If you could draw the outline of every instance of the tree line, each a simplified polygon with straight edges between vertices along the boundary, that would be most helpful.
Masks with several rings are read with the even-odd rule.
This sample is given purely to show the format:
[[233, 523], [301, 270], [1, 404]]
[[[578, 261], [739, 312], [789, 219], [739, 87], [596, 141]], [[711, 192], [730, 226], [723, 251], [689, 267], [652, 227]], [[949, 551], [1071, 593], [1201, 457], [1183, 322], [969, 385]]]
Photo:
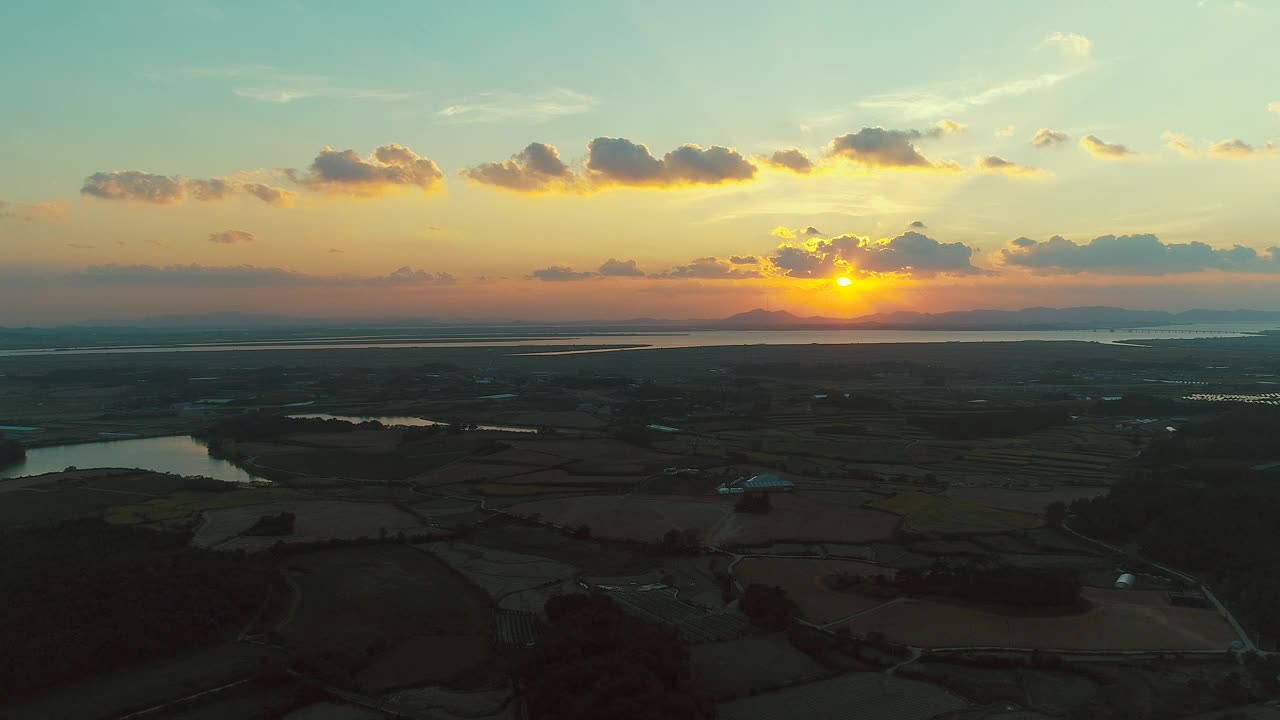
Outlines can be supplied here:
[[1164, 468], [1157, 470], [1144, 470], [1112, 487], [1106, 496], [1072, 502], [1067, 523], [1075, 530], [1118, 544], [1132, 544], [1146, 557], [1197, 575], [1212, 585], [1219, 596], [1250, 626], [1273, 644], [1280, 636], [1280, 557], [1275, 550], [1280, 547], [1280, 486], [1275, 480], [1230, 470]]
[[544, 609], [551, 623], [551, 631], [512, 672], [515, 693], [526, 709], [529, 720], [584, 720], [648, 720], [659, 718], [699, 720], [715, 718], [714, 706], [694, 693], [687, 644], [669, 629], [628, 615], [607, 595], [558, 595], [548, 600]]

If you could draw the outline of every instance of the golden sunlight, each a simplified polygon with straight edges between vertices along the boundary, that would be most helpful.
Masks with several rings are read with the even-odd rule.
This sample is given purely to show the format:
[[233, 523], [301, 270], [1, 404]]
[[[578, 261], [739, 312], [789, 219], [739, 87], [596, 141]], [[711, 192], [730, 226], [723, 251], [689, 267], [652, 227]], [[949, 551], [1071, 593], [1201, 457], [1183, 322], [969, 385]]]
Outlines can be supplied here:
[[836, 279], [836, 283], [841, 287], [847, 287], [852, 286], [853, 282], [851, 278], [842, 276]]

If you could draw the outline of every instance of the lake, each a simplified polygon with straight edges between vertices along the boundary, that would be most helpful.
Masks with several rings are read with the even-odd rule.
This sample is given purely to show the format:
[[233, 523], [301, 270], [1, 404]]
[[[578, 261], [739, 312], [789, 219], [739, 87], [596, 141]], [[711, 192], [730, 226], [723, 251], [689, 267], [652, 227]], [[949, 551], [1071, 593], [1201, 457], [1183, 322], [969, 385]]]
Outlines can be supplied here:
[[27, 448], [27, 460], [23, 463], [0, 469], [0, 480], [62, 471], [71, 466], [82, 468], [110, 467], [135, 468], [187, 476], [204, 476], [230, 482], [246, 483], [256, 481], [256, 477], [226, 461], [209, 456], [203, 443], [189, 436], [167, 436], [154, 438], [134, 439], [32, 448]]
[[[376, 421], [386, 426], [420, 427], [433, 426], [447, 426], [452, 423], [407, 416], [356, 416], [321, 414], [296, 414], [289, 417], [304, 419], [339, 420], [354, 423]], [[518, 426], [483, 424], [477, 424], [476, 429], [483, 430], [522, 433], [537, 433], [536, 428]]]
[[633, 333], [624, 332], [568, 333], [558, 336], [491, 335], [482, 339], [467, 339], [422, 335], [415, 339], [398, 337], [372, 342], [366, 334], [329, 338], [323, 341], [297, 340], [118, 346], [0, 350], [0, 357], [100, 354], [130, 354], [180, 352], [229, 352], [233, 351], [440, 348], [477, 348], [481, 347], [542, 348], [577, 346], [616, 346], [613, 351], [676, 348], [761, 345], [1059, 341], [1080, 341], [1112, 344], [1130, 340], [1241, 337], [1275, 327], [1274, 323], [1231, 323], [1114, 330], [880, 330], [858, 329], [829, 330], [698, 330], [685, 332]]

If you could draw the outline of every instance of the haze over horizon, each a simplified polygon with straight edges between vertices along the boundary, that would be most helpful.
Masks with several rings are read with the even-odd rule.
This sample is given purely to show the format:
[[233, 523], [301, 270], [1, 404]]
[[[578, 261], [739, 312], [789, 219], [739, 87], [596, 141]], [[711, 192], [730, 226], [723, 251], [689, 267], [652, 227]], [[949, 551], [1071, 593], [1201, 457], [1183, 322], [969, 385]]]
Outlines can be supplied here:
[[1061, 7], [1022, 3], [938, 4], [917, 1], [857, 9], [845, 3], [688, 3], [435, 6], [406, 2], [367, 7], [309, 0], [278, 4], [141, 2], [119, 7], [67, 0], [0, 8], [0, 74], [7, 92], [0, 132], [0, 327], [235, 311], [336, 319], [411, 317], [542, 321], [719, 318], [761, 307], [842, 319], [886, 312], [1100, 306], [1176, 312], [1193, 308], [1280, 310], [1280, 202], [1280, 88], [1267, 70], [1280, 66], [1280, 4], [1267, 1], [1086, 2]]

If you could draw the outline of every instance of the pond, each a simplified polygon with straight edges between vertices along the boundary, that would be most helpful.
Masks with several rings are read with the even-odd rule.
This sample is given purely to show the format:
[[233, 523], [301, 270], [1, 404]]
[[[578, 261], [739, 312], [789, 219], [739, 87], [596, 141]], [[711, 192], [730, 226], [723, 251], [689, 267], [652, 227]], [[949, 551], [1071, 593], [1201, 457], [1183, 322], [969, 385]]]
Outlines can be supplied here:
[[259, 479], [226, 461], [209, 456], [205, 445], [197, 439], [187, 436], [166, 436], [160, 437], [99, 442], [32, 448], [27, 448], [27, 459], [22, 463], [0, 469], [0, 480], [61, 471], [72, 465], [80, 469], [102, 467], [135, 468], [187, 476], [204, 476], [224, 481], [246, 483]]
[[[407, 416], [357, 416], [322, 414], [296, 414], [289, 417], [304, 419], [337, 420], [355, 423], [376, 421], [386, 426], [420, 427], [433, 426], [447, 426], [452, 423]], [[477, 424], [475, 429], [482, 430], [523, 433], [536, 433], [538, 429], [529, 427], [504, 425], [484, 424]]]

